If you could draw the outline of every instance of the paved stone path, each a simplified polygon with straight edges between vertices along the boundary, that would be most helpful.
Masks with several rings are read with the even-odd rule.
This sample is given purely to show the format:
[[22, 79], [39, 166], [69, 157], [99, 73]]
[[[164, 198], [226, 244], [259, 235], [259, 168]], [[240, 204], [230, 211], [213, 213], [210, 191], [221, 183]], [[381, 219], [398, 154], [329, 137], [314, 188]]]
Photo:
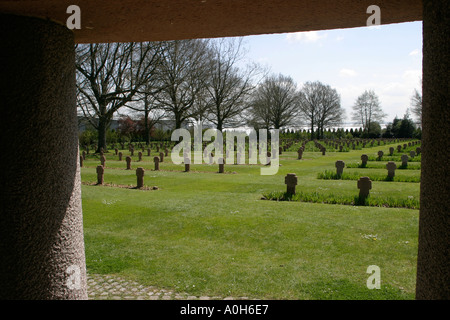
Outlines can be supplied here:
[[242, 300], [249, 299], [246, 297], [241, 297], [237, 298], [233, 297], [219, 297], [197, 296], [188, 295], [187, 293], [180, 293], [169, 290], [161, 289], [151, 286], [147, 287], [133, 281], [123, 279], [119, 277], [108, 275], [88, 274], [87, 278], [88, 292], [88, 298], [91, 300]]

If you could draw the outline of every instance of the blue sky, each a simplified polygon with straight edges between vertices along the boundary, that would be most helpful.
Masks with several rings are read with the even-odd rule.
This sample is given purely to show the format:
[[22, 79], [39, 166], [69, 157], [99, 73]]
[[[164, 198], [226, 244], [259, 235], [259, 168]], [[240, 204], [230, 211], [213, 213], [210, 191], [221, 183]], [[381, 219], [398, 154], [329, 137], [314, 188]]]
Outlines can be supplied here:
[[341, 96], [341, 104], [346, 110], [345, 126], [351, 126], [351, 107], [358, 96], [366, 90], [374, 90], [380, 100], [383, 111], [388, 114], [383, 122], [391, 122], [395, 116], [402, 117], [410, 105], [410, 99], [415, 88], [421, 90], [420, 80], [422, 73], [422, 22], [408, 22], [410, 23], [394, 24], [359, 28], [328, 30], [321, 31], [251, 36], [245, 37], [245, 43], [248, 51], [247, 55], [248, 59], [266, 66], [274, 73], [280, 73], [291, 76], [297, 83], [300, 88], [303, 82], [318, 80], [336, 89]]

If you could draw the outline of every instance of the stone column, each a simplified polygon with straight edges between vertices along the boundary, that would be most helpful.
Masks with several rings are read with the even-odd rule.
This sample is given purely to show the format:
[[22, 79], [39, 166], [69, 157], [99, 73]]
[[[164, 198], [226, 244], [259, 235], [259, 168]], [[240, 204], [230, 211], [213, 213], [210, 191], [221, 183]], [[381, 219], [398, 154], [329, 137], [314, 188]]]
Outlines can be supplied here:
[[0, 158], [2, 169], [0, 196], [0, 299], [16, 299], [20, 300], [39, 299], [87, 299], [81, 195], [75, 79], [74, 40], [72, 32], [62, 25], [43, 19], [0, 14], [1, 62], [0, 86], [2, 90], [0, 103], [1, 115], [0, 125], [2, 129], [1, 146], [6, 150], [22, 150], [20, 158], [13, 153], [6, 153]]
[[450, 176], [448, 166], [448, 150], [450, 150], [450, 140], [448, 136], [448, 130], [450, 115], [450, 93], [449, 89], [450, 77], [448, 70], [450, 70], [450, 25], [447, 20], [450, 15], [450, 2], [446, 0], [423, 0], [423, 101], [422, 124], [421, 177], [418, 254], [416, 288], [416, 299], [450, 299], [450, 270], [449, 266], [450, 220], [450, 198], [446, 195], [450, 189]]

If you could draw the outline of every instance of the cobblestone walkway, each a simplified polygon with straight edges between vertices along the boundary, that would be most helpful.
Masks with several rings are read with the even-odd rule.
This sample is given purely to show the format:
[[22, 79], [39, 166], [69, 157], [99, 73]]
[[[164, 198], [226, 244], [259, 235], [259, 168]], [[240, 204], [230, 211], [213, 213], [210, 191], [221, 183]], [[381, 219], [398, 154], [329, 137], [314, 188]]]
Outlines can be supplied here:
[[245, 300], [249, 298], [245, 297], [241, 297], [237, 298], [233, 297], [220, 297], [194, 296], [183, 293], [178, 293], [170, 290], [160, 289], [152, 286], [146, 287], [135, 282], [123, 279], [119, 277], [108, 275], [88, 274], [87, 278], [88, 292], [88, 298], [91, 300]]

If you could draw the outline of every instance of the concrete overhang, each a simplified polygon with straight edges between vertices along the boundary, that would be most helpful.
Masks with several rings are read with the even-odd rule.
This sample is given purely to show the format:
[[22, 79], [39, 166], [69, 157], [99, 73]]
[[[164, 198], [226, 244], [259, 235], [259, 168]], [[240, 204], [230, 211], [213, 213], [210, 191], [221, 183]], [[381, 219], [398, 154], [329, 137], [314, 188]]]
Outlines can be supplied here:
[[150, 41], [196, 38], [208, 38], [318, 30], [359, 27], [364, 26], [370, 14], [366, 12], [369, 5], [378, 5], [381, 10], [381, 24], [389, 24], [422, 20], [422, 0], [325, 0], [321, 1], [307, 0], [90, 0], [50, 0], [46, 1], [30, 0], [0, 0], [0, 12], [49, 19], [65, 25], [71, 14], [66, 12], [69, 5], [77, 5], [81, 12], [81, 29], [74, 29], [76, 43]]

